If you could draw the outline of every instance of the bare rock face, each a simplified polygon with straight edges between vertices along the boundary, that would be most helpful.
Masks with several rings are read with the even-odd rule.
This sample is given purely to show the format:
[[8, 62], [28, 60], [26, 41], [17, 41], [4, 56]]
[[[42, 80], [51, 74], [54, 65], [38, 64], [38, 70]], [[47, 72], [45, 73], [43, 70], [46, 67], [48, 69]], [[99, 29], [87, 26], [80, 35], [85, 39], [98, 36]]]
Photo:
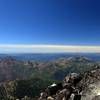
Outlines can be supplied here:
[[100, 69], [95, 69], [90, 71], [89, 71], [83, 74], [72, 73], [64, 78], [64, 79], [60, 85], [58, 84], [52, 85], [48, 87], [44, 93], [45, 94], [46, 94], [45, 98], [42, 98], [42, 94], [39, 100], [47, 100], [49, 96], [50, 97], [53, 99], [50, 99], [49, 100], [100, 100]]
[[91, 100], [100, 100], [100, 95], [96, 96]]
[[82, 88], [82, 93], [81, 100], [100, 100], [100, 99], [95, 99], [93, 98], [98, 98], [98, 95], [100, 95], [100, 69], [95, 69], [97, 70], [93, 70], [89, 72], [85, 73], [84, 77], [82, 79], [78, 84], [77, 86]]

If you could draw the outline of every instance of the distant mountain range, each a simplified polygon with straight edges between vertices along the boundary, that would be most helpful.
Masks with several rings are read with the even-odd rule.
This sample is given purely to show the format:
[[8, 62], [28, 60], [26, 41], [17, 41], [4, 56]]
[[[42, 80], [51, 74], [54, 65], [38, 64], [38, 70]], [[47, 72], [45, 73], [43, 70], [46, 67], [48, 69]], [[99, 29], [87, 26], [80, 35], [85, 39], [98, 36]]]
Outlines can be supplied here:
[[12, 56], [6, 55], [2, 55], [2, 57], [0, 59], [0, 82], [3, 82], [11, 80], [19, 79], [23, 79], [32, 78], [36, 76], [41, 77], [46, 79], [61, 80], [62, 80], [64, 76], [71, 72], [76, 72], [78, 73], [87, 71], [95, 67], [95, 66], [99, 66], [100, 64], [98, 60], [98, 62], [94, 61], [90, 58], [83, 56], [78, 56], [64, 57], [62, 56], [61, 58], [53, 60], [49, 60], [45, 61], [39, 60], [33, 60], [35, 59], [29, 60], [30, 59], [26, 60], [23, 60], [17, 59], [17, 57], [10, 55]]
[[[13, 97], [9, 97], [12, 98], [11, 100], [14, 100], [18, 98], [22, 98], [26, 95], [30, 96], [31, 97], [39, 96], [39, 93], [49, 85], [54, 82], [61, 82], [61, 81], [65, 76], [70, 74], [71, 73], [80, 73], [82, 74], [91, 70], [94, 69], [100, 68], [100, 65], [99, 54], [91, 54], [93, 55], [87, 54], [87, 56], [80, 54], [82, 55], [72, 54], [51, 54], [21, 54], [17, 55], [13, 54], [9, 55], [6, 54], [2, 55], [4, 54], [0, 55], [0, 93], [3, 93], [4, 93], [4, 97], [3, 99], [5, 100], [8, 100], [4, 98], [8, 98], [5, 95], [8, 94], [15, 96], [14, 99], [13, 98]], [[36, 99], [24, 99], [27, 100], [38, 100]], [[2, 94], [1, 94], [0, 99], [1, 100], [2, 96]], [[34, 93], [34, 95], [32, 94], [30, 93]], [[34, 91], [35, 89], [35, 93]], [[93, 56], [94, 55], [96, 56]], [[6, 92], [7, 90], [7, 93]], [[15, 94], [12, 94], [13, 93]]]
[[11, 56], [16, 59], [19, 60], [29, 60], [42, 61], [49, 61], [58, 59], [63, 57], [66, 58], [71, 57], [75, 56], [73, 57], [78, 56], [85, 56], [92, 59], [96, 61], [100, 61], [100, 54], [98, 53], [38, 53], [34, 54], [0, 54], [0, 58], [6, 57], [7, 56]]

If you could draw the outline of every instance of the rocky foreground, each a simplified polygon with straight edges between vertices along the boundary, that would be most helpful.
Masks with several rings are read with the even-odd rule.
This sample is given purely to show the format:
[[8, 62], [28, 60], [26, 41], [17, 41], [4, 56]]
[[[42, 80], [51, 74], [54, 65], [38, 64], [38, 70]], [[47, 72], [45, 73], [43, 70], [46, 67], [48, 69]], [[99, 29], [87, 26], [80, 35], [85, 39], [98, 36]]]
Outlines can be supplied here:
[[59, 84], [54, 83], [50, 86], [48, 86], [48, 87], [45, 91], [41, 92], [40, 97], [38, 100], [100, 100], [100, 68], [95, 68], [95, 69], [84, 73], [84, 74], [71, 73], [67, 76], [66, 76], [62, 82], [63, 83], [57, 83]]

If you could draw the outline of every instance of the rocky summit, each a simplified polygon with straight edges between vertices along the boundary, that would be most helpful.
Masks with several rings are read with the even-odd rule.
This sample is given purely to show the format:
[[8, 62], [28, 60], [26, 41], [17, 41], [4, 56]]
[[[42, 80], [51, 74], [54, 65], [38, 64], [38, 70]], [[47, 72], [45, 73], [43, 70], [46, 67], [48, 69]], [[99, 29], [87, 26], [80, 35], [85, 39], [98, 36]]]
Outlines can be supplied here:
[[63, 81], [60, 83], [54, 83], [51, 85], [46, 88], [48, 89], [44, 89], [46, 90], [40, 93], [40, 98], [39, 96], [38, 100], [100, 100], [100, 68], [95, 68], [95, 69], [88, 71], [82, 74], [72, 73], [71, 73], [65, 77]]

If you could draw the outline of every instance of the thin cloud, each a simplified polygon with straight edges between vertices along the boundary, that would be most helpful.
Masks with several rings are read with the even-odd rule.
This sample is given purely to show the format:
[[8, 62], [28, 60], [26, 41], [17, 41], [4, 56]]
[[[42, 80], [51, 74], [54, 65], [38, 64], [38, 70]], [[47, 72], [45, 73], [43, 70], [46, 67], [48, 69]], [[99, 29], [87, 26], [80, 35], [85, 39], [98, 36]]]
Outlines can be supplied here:
[[79, 52], [87, 53], [85, 52], [92, 53], [100, 53], [100, 46], [80, 46], [66, 45], [16, 45], [18, 44], [14, 45], [8, 44], [9, 45], [5, 44], [7, 45], [0, 45], [0, 52], [4, 52], [8, 53], [6, 52], [10, 53], [8, 52], [12, 53], [10, 52], [15, 53], [53, 53], [66, 52], [70, 52], [81, 53]]

